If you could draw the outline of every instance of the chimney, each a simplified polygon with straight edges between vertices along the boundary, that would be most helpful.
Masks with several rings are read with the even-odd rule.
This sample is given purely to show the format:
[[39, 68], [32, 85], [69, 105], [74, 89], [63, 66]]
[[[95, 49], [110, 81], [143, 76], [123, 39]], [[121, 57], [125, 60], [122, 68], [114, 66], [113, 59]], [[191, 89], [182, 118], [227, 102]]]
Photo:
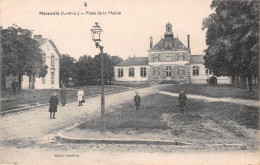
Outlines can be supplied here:
[[150, 49], [152, 49], [153, 45], [153, 39], [154, 38], [150, 37]]
[[34, 35], [33, 38], [36, 39], [41, 39], [42, 37], [42, 35]]
[[187, 35], [187, 45], [190, 52], [191, 52], [190, 49], [190, 35]]

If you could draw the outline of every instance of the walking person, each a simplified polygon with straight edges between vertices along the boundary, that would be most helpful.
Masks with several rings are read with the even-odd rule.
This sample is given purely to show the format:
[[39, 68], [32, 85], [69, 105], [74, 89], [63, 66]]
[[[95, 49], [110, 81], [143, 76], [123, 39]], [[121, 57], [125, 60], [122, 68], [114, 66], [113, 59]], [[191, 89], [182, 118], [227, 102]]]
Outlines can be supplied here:
[[138, 111], [139, 111], [141, 99], [141, 97], [140, 97], [138, 92], [137, 91], [135, 97], [134, 95], [134, 100], [137, 112]]
[[60, 91], [61, 100], [62, 106], [65, 106], [66, 102], [66, 98], [67, 90], [65, 86], [66, 85], [63, 85]]
[[56, 91], [55, 93], [54, 91], [53, 96], [51, 96], [49, 101], [50, 105], [49, 109], [50, 115], [50, 119], [56, 119], [55, 116], [56, 111], [57, 113], [58, 99]]
[[181, 113], [184, 113], [185, 108], [186, 104], [186, 102], [187, 98], [185, 93], [182, 89], [179, 95], [179, 99], [178, 97], [180, 107]]
[[79, 105], [77, 106], [82, 106], [82, 103], [84, 99], [84, 91], [83, 90], [79, 90], [77, 94], [78, 95], [78, 99]]
[[11, 85], [13, 89], [14, 95], [16, 95], [16, 87], [17, 89], [19, 85], [17, 81], [15, 80], [17, 79], [14, 79]]

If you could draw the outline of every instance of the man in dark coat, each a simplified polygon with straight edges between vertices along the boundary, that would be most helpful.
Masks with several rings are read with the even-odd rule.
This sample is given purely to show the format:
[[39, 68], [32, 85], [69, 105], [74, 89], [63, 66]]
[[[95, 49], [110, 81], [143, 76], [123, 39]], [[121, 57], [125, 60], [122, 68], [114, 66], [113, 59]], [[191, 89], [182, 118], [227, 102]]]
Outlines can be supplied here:
[[14, 79], [11, 85], [13, 89], [14, 95], [16, 95], [16, 87], [17, 89], [19, 85], [17, 81], [15, 80], [17, 79]]
[[135, 107], [136, 105], [136, 110], [139, 111], [140, 104], [141, 100], [141, 98], [138, 93], [139, 92], [136, 92], [136, 96], [134, 97]]
[[186, 95], [182, 89], [179, 95], [179, 98], [178, 98], [180, 106], [181, 113], [183, 113], [186, 105], [186, 101], [187, 99]]
[[65, 106], [66, 102], [66, 97], [67, 91], [65, 85], [63, 85], [60, 91], [61, 100], [62, 106]]
[[53, 114], [53, 119], [57, 119], [55, 117], [55, 112], [57, 112], [58, 100], [57, 93], [55, 92], [54, 91], [53, 96], [51, 96], [49, 101], [50, 105], [49, 109], [50, 115], [50, 120], [52, 117], [52, 112]]

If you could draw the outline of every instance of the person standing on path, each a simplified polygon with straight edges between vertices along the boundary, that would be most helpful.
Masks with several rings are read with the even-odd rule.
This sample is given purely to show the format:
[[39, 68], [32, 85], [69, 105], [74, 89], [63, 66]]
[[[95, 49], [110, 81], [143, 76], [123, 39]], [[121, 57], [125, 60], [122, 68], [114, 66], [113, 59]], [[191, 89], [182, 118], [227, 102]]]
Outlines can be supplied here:
[[138, 93], [139, 92], [136, 92], [136, 96], [134, 96], [134, 100], [137, 112], [138, 111], [139, 111], [140, 106], [141, 98]]
[[[53, 96], [51, 96], [49, 101], [50, 105], [49, 109], [50, 115], [50, 119], [53, 117], [53, 119], [57, 119], [55, 117], [55, 112], [57, 112], [58, 100], [57, 93], [55, 92], [54, 91]], [[53, 113], [53, 116], [52, 115]]]
[[16, 95], [16, 89], [19, 85], [17, 81], [15, 80], [17, 79], [14, 79], [11, 85], [13, 89], [14, 95]]
[[66, 97], [67, 91], [65, 85], [63, 85], [60, 91], [61, 100], [62, 106], [65, 106], [66, 102]]
[[178, 97], [180, 107], [181, 113], [183, 113], [186, 105], [186, 102], [187, 98], [185, 93], [182, 89], [179, 95], [179, 99]]
[[79, 90], [77, 94], [78, 95], [78, 99], [79, 105], [77, 106], [82, 106], [82, 103], [84, 99], [84, 91], [83, 90]]

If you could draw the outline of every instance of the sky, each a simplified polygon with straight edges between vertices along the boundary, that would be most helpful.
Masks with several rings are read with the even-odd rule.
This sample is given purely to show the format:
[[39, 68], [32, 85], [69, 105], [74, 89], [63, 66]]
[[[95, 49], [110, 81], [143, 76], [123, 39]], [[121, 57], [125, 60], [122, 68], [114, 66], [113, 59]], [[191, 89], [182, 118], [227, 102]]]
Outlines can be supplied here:
[[[213, 12], [210, 8], [211, 0], [117, 0], [28, 0], [0, 0], [1, 16], [0, 22], [4, 29], [14, 24], [27, 29], [33, 30], [33, 35], [41, 34], [45, 38], [49, 38], [53, 40], [61, 54], [68, 54], [77, 59], [81, 56], [86, 54], [94, 57], [100, 50], [96, 48], [91, 36], [90, 28], [98, 21], [103, 31], [101, 35], [102, 40], [100, 45], [104, 46], [104, 52], [110, 55], [117, 55], [125, 59], [129, 57], [147, 57], [150, 44], [150, 36], [153, 36], [153, 43], [156, 44], [164, 35], [166, 22], [172, 23], [174, 36], [179, 38], [183, 44], [187, 46], [187, 35], [190, 34], [190, 46], [192, 55], [201, 54], [206, 49], [205, 36], [206, 30], [202, 31], [202, 23], [203, 19]], [[79, 15], [39, 15], [40, 12], [63, 12], [81, 12], [85, 14]], [[110, 11], [122, 13], [118, 15], [112, 15], [108, 13]], [[107, 15], [98, 15], [98, 11], [107, 13]], [[86, 14], [95, 11], [96, 15]]]

